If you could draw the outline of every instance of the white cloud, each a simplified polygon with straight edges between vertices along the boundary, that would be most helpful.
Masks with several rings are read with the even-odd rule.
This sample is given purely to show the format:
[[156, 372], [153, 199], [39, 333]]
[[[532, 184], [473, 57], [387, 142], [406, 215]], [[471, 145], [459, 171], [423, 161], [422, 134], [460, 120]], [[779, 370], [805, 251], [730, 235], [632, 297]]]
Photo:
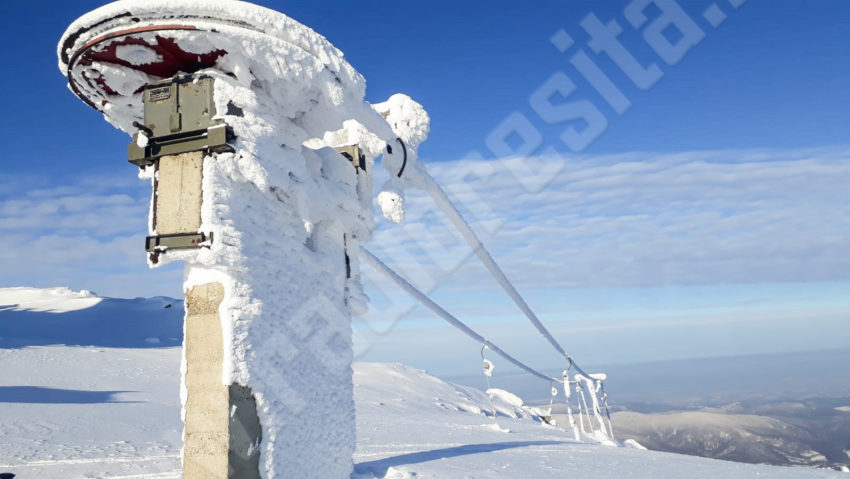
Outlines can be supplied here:
[[47, 178], [7, 175], [0, 185], [0, 230], [6, 246], [0, 249], [0, 286], [67, 286], [77, 289], [88, 289], [107, 296], [122, 296], [181, 295], [179, 266], [162, 271], [148, 271], [143, 245], [147, 229], [150, 188], [148, 183], [132, 178], [83, 175], [64, 184], [50, 185]]
[[[506, 272], [524, 290], [546, 287], [650, 285], [829, 280], [850, 280], [850, 161], [850, 149], [833, 149], [782, 151], [761, 150], [688, 152], [672, 154], [631, 153], [575, 159], [551, 179], [537, 170], [538, 177], [520, 183], [502, 163], [471, 160], [429, 164], [429, 168], [457, 203]], [[146, 230], [150, 185], [131, 176], [109, 177], [83, 176], [59, 185], [43, 177], [5, 175], [0, 182], [0, 230], [7, 246], [0, 250], [0, 285], [65, 285], [115, 295], [181, 294], [178, 273], [148, 272], [141, 243]], [[464, 243], [425, 196], [409, 192], [407, 221], [402, 227], [383, 223], [368, 247], [427, 289], [437, 283], [460, 290], [497, 291]], [[151, 278], [141, 286], [107, 278]], [[388, 287], [386, 304], [395, 301], [399, 293]], [[547, 185], [536, 194], [525, 190], [525, 185]], [[407, 311], [411, 304], [406, 300], [396, 308]], [[526, 166], [548, 161], [539, 157]], [[387, 284], [372, 275], [375, 284]]]
[[[430, 165], [431, 171], [472, 221], [474, 227], [508, 275], [522, 288], [586, 286], [642, 286], [790, 281], [850, 280], [850, 156], [850, 148], [788, 151], [759, 150], [690, 152], [673, 154], [634, 153], [601, 157], [587, 157], [569, 162], [564, 170], [552, 178], [537, 178], [534, 182], [548, 185], [537, 193], [530, 193], [498, 162], [491, 176], [482, 178], [465, 174], [476, 166], [474, 162], [449, 162]], [[412, 270], [411, 263], [416, 260], [433, 282], [445, 277], [463, 256], [461, 238], [437, 221], [438, 213], [428, 198], [410, 194], [407, 224], [401, 228], [383, 224], [369, 247], [401, 270]], [[472, 287], [493, 283], [482, 281], [482, 270], [472, 264], [452, 274], [452, 281]], [[413, 255], [401, 260], [400, 247]]]

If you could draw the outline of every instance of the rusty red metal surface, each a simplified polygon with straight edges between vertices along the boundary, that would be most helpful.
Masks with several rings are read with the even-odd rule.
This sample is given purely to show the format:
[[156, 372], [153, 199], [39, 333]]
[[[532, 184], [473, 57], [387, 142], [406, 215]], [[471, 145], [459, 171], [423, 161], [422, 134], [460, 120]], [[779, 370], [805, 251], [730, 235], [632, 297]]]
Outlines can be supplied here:
[[[213, 67], [219, 58], [228, 52], [221, 49], [201, 54], [188, 52], [182, 49], [174, 39], [168, 36], [168, 31], [183, 30], [196, 30], [196, 27], [181, 25], [160, 25], [134, 28], [111, 33], [97, 38], [88, 42], [73, 55], [69, 62], [69, 70], [82, 66], [91, 66], [93, 62], [114, 64], [139, 71], [154, 77], [168, 78], [180, 73], [190, 74], [203, 69]], [[124, 45], [139, 45], [151, 49], [160, 57], [162, 61], [141, 65], [134, 65], [118, 57], [116, 51], [118, 47]], [[118, 95], [106, 84], [105, 79], [85, 77], [90, 88], [104, 92], [108, 96]], [[69, 74], [69, 81], [73, 91], [84, 101], [97, 109], [101, 109], [81, 92], [73, 80], [73, 76]], [[141, 38], [138, 33], [157, 32], [154, 44]], [[107, 42], [105, 46], [98, 48], [98, 46]], [[100, 107], [105, 103], [101, 100]]]

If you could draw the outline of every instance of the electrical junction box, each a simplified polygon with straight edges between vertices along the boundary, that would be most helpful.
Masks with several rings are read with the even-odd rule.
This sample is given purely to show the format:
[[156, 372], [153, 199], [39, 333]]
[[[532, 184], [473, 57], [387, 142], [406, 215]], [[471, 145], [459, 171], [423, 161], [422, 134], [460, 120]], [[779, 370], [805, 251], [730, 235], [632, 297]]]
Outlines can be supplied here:
[[128, 161], [142, 167], [150, 165], [159, 157], [195, 151], [234, 151], [227, 143], [230, 136], [226, 125], [222, 119], [213, 120], [215, 109], [213, 98], [213, 87], [214, 79], [210, 77], [186, 75], [148, 84], [143, 90], [144, 114], [144, 124], [134, 123], [139, 129], [128, 148]]
[[234, 151], [227, 142], [230, 137], [227, 126], [222, 119], [212, 120], [216, 110], [213, 98], [214, 79], [210, 77], [185, 75], [146, 85], [143, 92], [144, 124], [133, 123], [139, 129], [128, 149], [129, 161], [141, 167], [154, 165], [155, 171], [152, 226], [157, 234], [146, 237], [146, 247], [152, 262], [156, 263], [160, 255], [171, 249], [197, 248], [210, 245], [213, 235], [200, 231], [201, 221], [203, 163], [211, 152]]

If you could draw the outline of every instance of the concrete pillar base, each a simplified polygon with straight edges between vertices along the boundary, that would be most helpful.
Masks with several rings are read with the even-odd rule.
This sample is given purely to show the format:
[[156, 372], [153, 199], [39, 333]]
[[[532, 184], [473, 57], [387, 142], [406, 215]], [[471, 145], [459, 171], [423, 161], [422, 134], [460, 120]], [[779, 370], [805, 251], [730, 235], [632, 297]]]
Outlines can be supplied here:
[[221, 324], [218, 308], [224, 296], [224, 287], [217, 282], [194, 287], [186, 296], [185, 352], [187, 365], [185, 380], [187, 392], [184, 439], [183, 475], [184, 479], [222, 479], [229, 478], [250, 479], [259, 478], [259, 445], [261, 438], [261, 429], [256, 410], [256, 404], [250, 388], [235, 384], [228, 386], [222, 384], [223, 344]]

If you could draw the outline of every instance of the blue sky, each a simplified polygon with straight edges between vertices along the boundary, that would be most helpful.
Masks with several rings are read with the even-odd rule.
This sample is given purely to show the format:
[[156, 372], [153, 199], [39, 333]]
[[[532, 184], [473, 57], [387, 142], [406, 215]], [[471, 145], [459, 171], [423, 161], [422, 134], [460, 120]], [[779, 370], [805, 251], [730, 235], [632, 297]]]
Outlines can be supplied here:
[[[761, 147], [784, 148], [821, 146], [844, 142], [850, 125], [850, 49], [841, 19], [847, 18], [850, 6], [840, 0], [809, 2], [802, 0], [750, 0], [736, 10], [723, 0], [717, 2], [729, 18], [715, 30], [699, 14], [712, 2], [677, 0], [707, 35], [673, 68], [662, 63], [623, 17], [624, 1], [572, 0], [537, 1], [532, 7], [512, 2], [448, 2], [439, 0], [388, 7], [381, 2], [263, 1], [257, 3], [285, 12], [328, 37], [368, 80], [368, 98], [377, 102], [402, 89], [427, 107], [433, 121], [431, 139], [422, 147], [423, 158], [433, 161], [456, 159], [472, 149], [485, 150], [484, 139], [499, 121], [515, 109], [527, 114], [545, 133], [546, 141], [563, 150], [557, 140], [560, 126], [546, 131], [528, 107], [529, 96], [549, 75], [562, 70], [579, 85], [574, 97], [595, 101], [609, 118], [609, 129], [588, 149], [588, 153]], [[126, 167], [110, 153], [126, 143], [122, 134], [98, 119], [98, 113], [79, 108], [78, 100], [62, 88], [63, 80], [56, 67], [55, 44], [69, 22], [104, 2], [82, 0], [74, 2], [17, 2], [5, 8], [0, 34], [8, 47], [3, 77], [6, 105], [16, 116], [3, 115], [2, 130], [24, 140], [7, 146], [6, 155], [27, 154], [29, 162], [7, 162], [7, 172], [71, 172], [84, 157], [84, 168]], [[619, 118], [569, 64], [570, 56], [589, 39], [579, 23], [590, 12], [603, 21], [616, 20], [623, 27], [622, 42], [643, 64], [657, 63], [665, 75], [650, 91], [640, 91], [606, 57], [589, 53], [634, 105], [626, 114]], [[576, 40], [576, 47], [561, 55], [548, 40], [562, 27]], [[100, 137], [104, 147], [93, 150], [83, 137]], [[52, 131], [51, 141], [45, 142], [31, 124]], [[26, 153], [33, 140], [41, 144], [38, 154]], [[59, 162], [53, 158], [70, 156], [78, 159]]]
[[[591, 343], [618, 344], [622, 362], [649, 340], [650, 359], [745, 352], [748, 348], [769, 351], [832, 348], [850, 340], [846, 326], [850, 288], [849, 235], [850, 34], [845, 30], [850, 4], [840, 0], [749, 0], [736, 9], [726, 0], [676, 1], [704, 36], [672, 65], [649, 45], [643, 35], [661, 12], [654, 3], [644, 10], [648, 22], [636, 30], [624, 12], [628, 1], [558, 0], [527, 4], [500, 1], [476, 2], [256, 2], [286, 13], [326, 36], [368, 80], [367, 100], [378, 102], [401, 90], [424, 105], [432, 118], [431, 135], [419, 153], [466, 210], [500, 262], [556, 330], [572, 340], [582, 321], [600, 321], [606, 332], [592, 331], [570, 343], [593, 362], [605, 361]], [[68, 23], [103, 2], [71, 2], [17, 2], [5, 8], [0, 34], [7, 49], [0, 79], [5, 94], [2, 119], [4, 171], [0, 179], [0, 229], [9, 245], [0, 255], [0, 286], [72, 286], [115, 296], [180, 295], [180, 265], [148, 272], [142, 252], [149, 189], [125, 160], [127, 138], [69, 92], [56, 66], [55, 45]], [[473, 262], [459, 261], [462, 251], [450, 237], [427, 239], [450, 245], [440, 258], [421, 254], [422, 239], [406, 254], [385, 224], [376, 234], [374, 248], [399, 268], [420, 263], [420, 287], [439, 282], [435, 295], [482, 327], [542, 364], [551, 364], [522, 322]], [[420, 328], [447, 339], [446, 332], [418, 309], [399, 323], [394, 319], [413, 305], [379, 300], [397, 294], [374, 279], [375, 312], [357, 327], [372, 359], [396, 359], [434, 368], [444, 367], [430, 355], [404, 355], [404, 342], [421, 336]], [[566, 77], [576, 88], [566, 101], [593, 106], [608, 125], [580, 152], [560, 139], [567, 128], [585, 129], [582, 121], [544, 121], [532, 99], [550, 79]], [[604, 53], [596, 54], [581, 23], [591, 13], [604, 24], [615, 20], [623, 30], [618, 40], [645, 70], [654, 64], [662, 75], [649, 88], [641, 89]], [[511, 118], [525, 118], [539, 137], [524, 154], [536, 160], [514, 163], [495, 160], [492, 133]], [[582, 51], [631, 105], [621, 115], [570, 62]], [[437, 221], [414, 198], [411, 219], [404, 231], [414, 239]], [[550, 39], [562, 29], [575, 43], [562, 54]], [[715, 29], [703, 14], [714, 4], [727, 18]], [[821, 343], [801, 332], [827, 327], [829, 340]], [[475, 347], [459, 337], [445, 342], [478, 355]], [[649, 324], [650, 319], [680, 317], [677, 327]], [[467, 173], [485, 168], [497, 174], [469, 179]], [[639, 324], [647, 324], [640, 341], [628, 342]], [[765, 328], [765, 315], [783, 316], [779, 323]], [[506, 135], [504, 145], [513, 149], [524, 142]], [[682, 32], [668, 30], [664, 37], [675, 44]], [[691, 328], [696, 323], [715, 326], [708, 332]], [[752, 302], [773, 306], [753, 311]], [[743, 330], [738, 341], [722, 341]], [[749, 321], [735, 331], [728, 324]], [[557, 96], [546, 98], [563, 107]]]

